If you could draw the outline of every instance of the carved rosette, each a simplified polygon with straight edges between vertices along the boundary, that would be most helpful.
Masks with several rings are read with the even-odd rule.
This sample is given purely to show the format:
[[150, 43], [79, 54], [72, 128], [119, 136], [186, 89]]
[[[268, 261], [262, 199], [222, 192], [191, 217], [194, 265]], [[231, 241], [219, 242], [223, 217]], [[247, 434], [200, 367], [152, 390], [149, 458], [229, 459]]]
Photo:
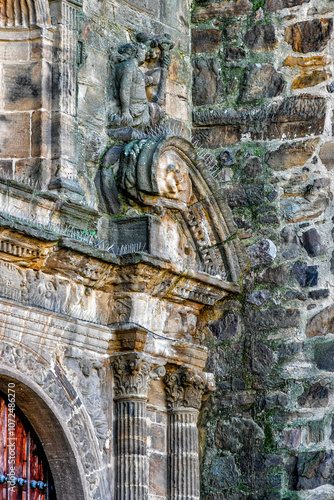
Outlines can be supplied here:
[[114, 373], [115, 387], [115, 399], [128, 398], [133, 396], [142, 397], [146, 397], [150, 388], [151, 379], [162, 377], [165, 373], [165, 368], [155, 363], [143, 354], [134, 353], [121, 356], [117, 356], [112, 363]]
[[172, 370], [167, 373], [164, 379], [167, 399], [167, 405], [169, 409], [184, 408], [191, 408], [199, 410], [201, 404], [203, 393], [214, 389], [215, 387], [212, 375], [182, 367], [177, 370]]

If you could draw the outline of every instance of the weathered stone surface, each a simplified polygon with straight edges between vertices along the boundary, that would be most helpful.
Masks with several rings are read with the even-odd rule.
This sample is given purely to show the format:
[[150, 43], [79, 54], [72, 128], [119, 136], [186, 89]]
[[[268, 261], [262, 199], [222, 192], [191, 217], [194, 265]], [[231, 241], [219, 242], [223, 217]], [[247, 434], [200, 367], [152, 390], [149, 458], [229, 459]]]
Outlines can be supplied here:
[[[30, 130], [30, 113], [11, 113], [9, 114], [0, 114], [0, 157], [5, 158], [12, 157], [21, 158], [30, 157], [30, 133], [25, 133]], [[20, 136], [20, 141], [16, 140]]]
[[245, 185], [245, 190], [249, 206], [257, 206], [262, 204], [264, 200], [264, 184], [262, 183], [251, 183], [253, 184]]
[[253, 50], [270, 50], [277, 46], [278, 42], [276, 38], [274, 25], [270, 24], [257, 24], [245, 33], [244, 40], [247, 47]]
[[256, 177], [263, 172], [261, 161], [258, 157], [251, 157], [247, 162], [244, 168], [244, 172], [247, 178], [252, 179], [256, 178]]
[[303, 57], [287, 56], [283, 63], [283, 66], [294, 67], [296, 66], [303, 67], [324, 66], [330, 64], [330, 58], [326, 55], [322, 55], [324, 56]]
[[320, 71], [315, 70], [314, 72], [308, 73], [303, 74], [295, 78], [292, 83], [292, 89], [301, 89], [315, 86], [325, 81], [331, 77], [331, 73], [327, 71], [323, 70], [318, 70]]
[[244, 186], [240, 185], [235, 185], [224, 189], [224, 193], [226, 197], [229, 207], [233, 209], [237, 207], [248, 206], [248, 200], [246, 192]]
[[253, 420], [242, 418], [232, 418], [231, 421], [226, 422], [222, 420], [218, 422], [215, 434], [215, 443], [218, 449], [234, 453], [241, 449], [247, 451], [261, 444], [264, 439], [264, 432]]
[[215, 459], [211, 466], [210, 481], [212, 487], [219, 489], [227, 489], [237, 485], [239, 481], [239, 473], [234, 460], [233, 456], [225, 456]]
[[306, 436], [307, 444], [314, 443], [321, 443], [324, 439], [324, 423], [321, 419], [320, 421], [312, 421], [307, 424], [306, 429]]
[[285, 407], [288, 403], [288, 398], [286, 394], [284, 392], [280, 391], [276, 391], [271, 393], [266, 396], [263, 402], [263, 407], [268, 410], [270, 410], [276, 408], [281, 408]]
[[266, 154], [266, 160], [272, 169], [277, 170], [291, 169], [290, 168], [303, 166], [307, 160], [311, 158], [319, 142], [319, 139], [307, 139], [309, 140], [299, 141], [291, 143], [287, 143], [283, 144], [276, 150]]
[[227, 313], [229, 314], [224, 314], [220, 320], [210, 323], [209, 327], [214, 336], [219, 339], [227, 339], [235, 335], [238, 331], [239, 320], [239, 316], [233, 313]]
[[208, 52], [212, 52], [219, 49], [222, 41], [221, 34], [220, 30], [214, 29], [208, 29], [206, 30], [192, 30], [192, 53], [196, 54]]
[[[5, 109], [17, 111], [18, 109], [22, 110], [33, 110], [41, 107], [42, 92], [41, 65], [40, 61], [28, 64], [6, 64], [4, 67], [4, 71], [3, 82], [5, 91], [4, 100]], [[44, 90], [46, 92], [50, 95], [51, 89], [51, 73], [45, 75], [47, 86]]]
[[285, 8], [289, 8], [293, 7], [297, 5], [300, 5], [306, 2], [308, 3], [311, 0], [267, 0], [265, 6], [266, 9], [271, 12], [275, 12], [277, 10]]
[[334, 168], [334, 142], [331, 141], [327, 141], [321, 146], [319, 155], [321, 160], [328, 170], [332, 171]]
[[262, 376], [268, 373], [271, 367], [274, 363], [274, 358], [273, 351], [264, 343], [259, 342], [257, 343], [251, 343], [250, 348], [246, 352], [246, 358], [247, 366], [251, 373]]
[[288, 276], [287, 268], [283, 265], [279, 265], [281, 266], [274, 267], [270, 267], [265, 270], [258, 275], [257, 277], [257, 281], [260, 282], [268, 283], [272, 283], [278, 286], [281, 286], [285, 284]]
[[315, 19], [310, 21], [299, 22], [287, 27], [285, 33], [285, 38], [287, 43], [291, 44], [294, 51], [305, 53], [319, 51], [325, 48], [326, 45], [330, 38], [333, 26], [333, 19]]
[[321, 237], [319, 233], [315, 228], [311, 228], [302, 234], [302, 243], [308, 254], [313, 257], [326, 253], [327, 249], [326, 245], [323, 244]]
[[328, 333], [334, 333], [334, 306], [328, 306], [319, 313], [309, 320], [306, 327], [306, 333], [307, 337], [310, 337], [326, 335]]
[[237, 61], [242, 60], [245, 56], [246, 55], [245, 50], [239, 47], [231, 46], [226, 47], [226, 48], [224, 53], [226, 62], [227, 61]]
[[221, 3], [212, 3], [207, 6], [196, 9], [195, 10], [192, 16], [192, 22], [199, 22], [218, 17], [229, 17], [233, 16], [244, 15], [252, 11], [252, 4], [247, 0], [234, 0], [232, 1], [228, 1]]
[[301, 287], [312, 287], [317, 286], [318, 280], [318, 266], [308, 266], [302, 262], [298, 261], [291, 267], [291, 272], [295, 277]]
[[221, 163], [221, 165], [225, 167], [234, 165], [235, 163], [235, 159], [232, 151], [228, 150], [227, 150], [220, 152], [219, 157], [218, 157]]
[[320, 383], [314, 383], [311, 387], [307, 389], [298, 397], [297, 401], [299, 405], [303, 407], [314, 408], [326, 407], [328, 404], [329, 393], [328, 388]]
[[315, 354], [315, 361], [317, 366], [320, 370], [324, 370], [334, 372], [334, 342], [324, 342], [326, 343], [316, 344], [314, 350]]
[[296, 428], [284, 430], [281, 434], [280, 432], [280, 444], [279, 442], [280, 447], [294, 449], [292, 450], [298, 449], [301, 443], [301, 438], [302, 430], [300, 426]]
[[192, 89], [193, 103], [195, 106], [199, 105], [212, 104], [220, 101], [224, 93], [220, 73], [220, 69], [218, 61], [212, 58], [208, 59], [198, 57], [193, 60], [193, 84]]
[[297, 490], [304, 490], [313, 489], [325, 484], [329, 483], [333, 484], [334, 480], [334, 451], [316, 451], [314, 452], [299, 453], [297, 466], [298, 474], [298, 479]]
[[296, 309], [271, 308], [273, 309], [252, 310], [248, 312], [246, 320], [248, 327], [254, 331], [261, 330], [266, 330], [272, 328], [286, 328], [295, 327], [299, 325], [300, 317], [300, 311]]
[[253, 100], [268, 97], [274, 97], [279, 95], [283, 92], [285, 83], [282, 77], [277, 72], [272, 64], [249, 64], [246, 69], [239, 97], [240, 102], [244, 103]]
[[265, 239], [260, 241], [253, 245], [247, 247], [247, 251], [250, 258], [251, 267], [258, 267], [262, 265], [266, 265], [272, 263], [276, 256], [276, 248], [273, 242], [269, 239]]
[[266, 302], [270, 297], [271, 299], [271, 294], [269, 290], [263, 289], [264, 290], [259, 290], [255, 292], [254, 292], [246, 297], [247, 302], [251, 303], [255, 305], [259, 306]]
[[311, 491], [307, 492], [306, 496], [305, 497], [306, 500], [332, 500], [334, 497], [334, 486], [328, 484], [324, 484], [326, 485], [320, 486]]
[[[282, 100], [251, 111], [245, 109], [239, 110], [199, 110], [193, 112], [193, 121], [196, 126], [193, 130], [194, 137], [203, 147], [218, 148], [223, 145], [227, 146], [240, 141], [242, 134], [249, 134], [249, 140], [256, 140], [289, 139], [308, 136], [312, 134], [317, 135], [323, 133], [326, 111], [326, 102], [324, 98], [305, 94], [297, 96], [289, 97]], [[211, 128], [196, 128], [209, 126]]]

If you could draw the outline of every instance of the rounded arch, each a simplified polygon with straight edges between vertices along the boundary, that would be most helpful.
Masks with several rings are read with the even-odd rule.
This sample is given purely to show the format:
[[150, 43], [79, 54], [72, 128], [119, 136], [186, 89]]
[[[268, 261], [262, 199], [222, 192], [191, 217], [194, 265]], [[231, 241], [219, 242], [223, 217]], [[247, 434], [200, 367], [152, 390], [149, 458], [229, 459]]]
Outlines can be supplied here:
[[5, 2], [0, 2], [0, 26], [13, 27], [30, 27], [36, 25], [50, 25], [50, 18], [49, 5], [47, 0], [8, 0]]
[[97, 440], [89, 417], [82, 402], [60, 366], [53, 363], [49, 354], [45, 351], [15, 342], [6, 341], [0, 341], [0, 390], [6, 393], [7, 382], [11, 379], [16, 383], [17, 404], [29, 421], [41, 442], [53, 476], [57, 496], [57, 500], [88, 500], [94, 498], [106, 498], [107, 483], [105, 475], [106, 471], [102, 463]]
[[54, 481], [57, 500], [88, 500], [81, 480], [82, 474], [78, 465], [79, 461], [74, 451], [75, 447], [71, 441], [71, 437], [62, 424], [60, 415], [57, 415], [57, 411], [55, 407], [50, 408], [50, 402], [46, 403], [45, 396], [37, 385], [20, 373], [4, 367], [0, 365], [0, 390], [6, 394], [9, 382], [15, 382], [15, 389], [16, 403], [25, 416], [29, 421], [37, 435], [42, 445], [49, 464]]

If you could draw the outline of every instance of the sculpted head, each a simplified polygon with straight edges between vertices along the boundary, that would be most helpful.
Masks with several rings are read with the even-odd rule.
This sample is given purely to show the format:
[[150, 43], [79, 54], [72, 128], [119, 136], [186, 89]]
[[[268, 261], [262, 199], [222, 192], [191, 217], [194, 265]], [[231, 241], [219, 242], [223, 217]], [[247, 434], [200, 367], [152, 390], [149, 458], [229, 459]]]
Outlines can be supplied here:
[[118, 51], [121, 55], [125, 56], [126, 59], [135, 59], [137, 60], [139, 65], [143, 64], [145, 61], [147, 52], [147, 48], [145, 44], [141, 43], [129, 43], [122, 45], [118, 50]]
[[191, 183], [188, 172], [188, 169], [185, 163], [175, 151], [171, 150], [166, 150], [161, 154], [157, 167], [156, 175], [159, 192], [161, 196], [186, 203], [190, 202], [191, 192]]

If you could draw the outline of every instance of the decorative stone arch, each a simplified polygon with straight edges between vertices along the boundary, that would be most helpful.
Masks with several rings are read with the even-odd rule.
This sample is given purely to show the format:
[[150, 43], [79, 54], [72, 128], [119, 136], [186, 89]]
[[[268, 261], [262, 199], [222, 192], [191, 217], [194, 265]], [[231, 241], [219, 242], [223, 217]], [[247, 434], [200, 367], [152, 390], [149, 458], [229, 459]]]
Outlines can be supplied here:
[[47, 0], [8, 0], [5, 2], [1, 2], [0, 7], [0, 27], [22, 27], [26, 28], [37, 25], [50, 25], [50, 18], [49, 5]]
[[[187, 239], [196, 250], [197, 260], [204, 265], [204, 269], [211, 273], [210, 267], [218, 267], [218, 274], [224, 273], [226, 281], [237, 281], [249, 262], [243, 246], [237, 237], [237, 229], [233, 221], [232, 214], [215, 180], [207, 170], [203, 161], [199, 158], [193, 145], [183, 137], [170, 135], [163, 135], [156, 139], [151, 137], [147, 139], [135, 141], [126, 146], [121, 154], [118, 175], [118, 185], [129, 197], [134, 198], [144, 205], [177, 211], [179, 215], [179, 220]], [[167, 185], [166, 180], [168, 176], [173, 174], [173, 168], [183, 180], [175, 187]]]
[[0, 341], [0, 390], [6, 394], [9, 382], [15, 382], [15, 389], [16, 403], [29, 421], [40, 440], [51, 470], [58, 500], [89, 500], [93, 498], [105, 498], [106, 491], [104, 479], [101, 475], [102, 466], [97, 451], [94, 446], [94, 432], [90, 427], [87, 416], [75, 391], [58, 366], [53, 374], [50, 368], [51, 363], [32, 350], [20, 345], [15, 345]]

